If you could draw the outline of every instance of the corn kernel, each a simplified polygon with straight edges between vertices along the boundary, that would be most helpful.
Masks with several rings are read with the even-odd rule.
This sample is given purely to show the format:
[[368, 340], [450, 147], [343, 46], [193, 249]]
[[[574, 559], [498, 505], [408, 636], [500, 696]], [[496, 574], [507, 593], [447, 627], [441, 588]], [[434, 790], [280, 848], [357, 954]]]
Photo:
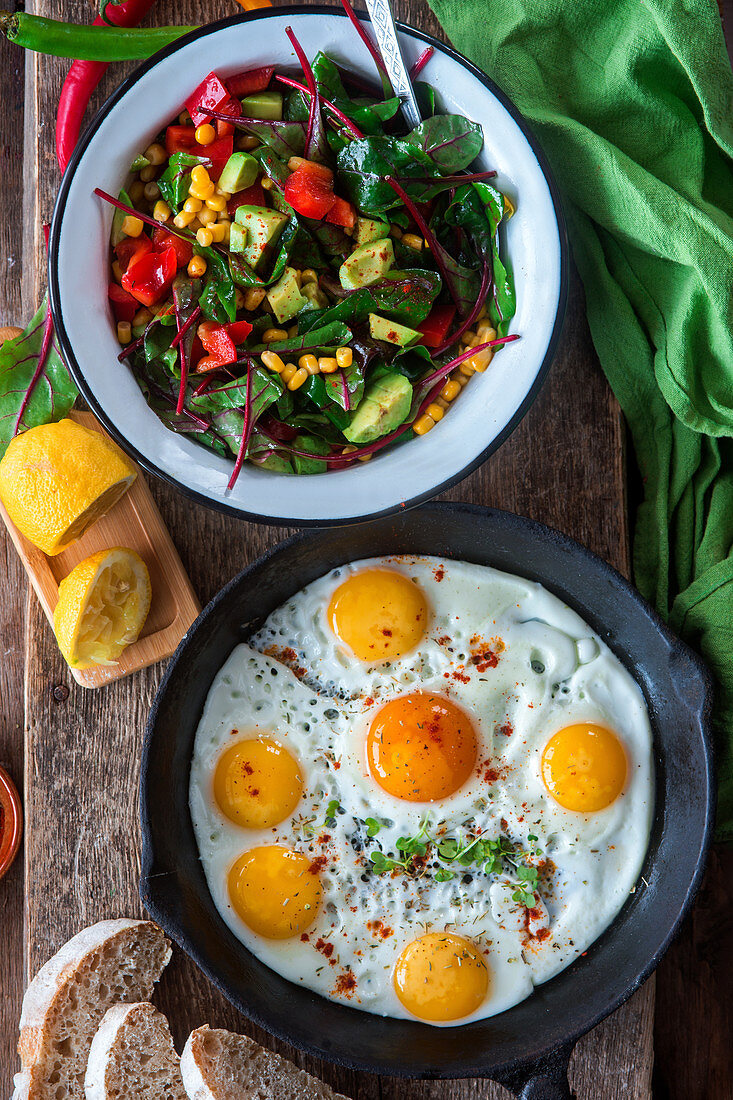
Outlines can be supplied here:
[[262, 336], [263, 342], [268, 343], [285, 340], [289, 337], [286, 329], [272, 327], [265, 330]]
[[148, 308], [143, 307], [135, 314], [132, 321], [132, 324], [135, 328], [146, 325], [153, 319], [153, 314]]
[[264, 288], [252, 287], [247, 290], [244, 295], [244, 308], [249, 311], [254, 311], [261, 305], [265, 297], [266, 292]]
[[298, 335], [298, 325], [297, 323], [289, 327], [288, 332], [288, 338], [293, 338]]
[[204, 257], [196, 255], [190, 261], [187, 267], [187, 271], [190, 277], [195, 278], [200, 278], [206, 273], [207, 267], [207, 262]]
[[488, 316], [488, 308], [485, 302], [481, 308], [478, 315], [479, 320], [480, 320]]
[[412, 233], [405, 233], [402, 237], [402, 243], [413, 250], [418, 251], [422, 250], [423, 246], [423, 239], [417, 235]]
[[202, 184], [192, 183], [189, 188], [189, 195], [204, 201], [209, 198], [214, 194], [215, 186], [210, 180], [207, 184]]
[[493, 356], [493, 353], [491, 349], [486, 349], [475, 354], [469, 361], [476, 372], [483, 373], [487, 368]]
[[444, 411], [449, 408], [449, 402], [442, 397], [443, 396], [438, 396], [435, 401], [435, 403], [440, 409]]
[[196, 231], [196, 238], [199, 244], [203, 247], [207, 247], [211, 245], [213, 241], [213, 236], [211, 230], [207, 227], [202, 227]]
[[298, 369], [293, 363], [289, 363], [285, 365], [284, 369], [281, 374], [283, 380], [286, 384], [294, 377]]
[[208, 232], [211, 236], [214, 243], [222, 243], [228, 234], [229, 225], [220, 223], [212, 223], [205, 230], [201, 230], [198, 232]]
[[210, 198], [206, 199], [206, 205], [209, 209], [218, 213], [224, 211], [227, 205], [226, 200], [222, 195], [213, 194]]
[[179, 214], [174, 217], [174, 225], [180, 229], [188, 227], [193, 221], [196, 216], [194, 213], [183, 210]]
[[217, 184], [215, 194], [224, 198], [225, 202], [228, 202], [232, 195], [231, 193], [226, 191], [222, 191]]
[[217, 216], [216, 212], [207, 208], [205, 208], [199, 211], [198, 216], [199, 220], [202, 225], [208, 226], [212, 224], [217, 220]]
[[484, 343], [496, 339], [496, 331], [488, 321], [478, 324], [476, 332], [479, 339], [479, 343]]
[[318, 360], [318, 365], [321, 373], [328, 374], [334, 373], [338, 368], [338, 363], [336, 358], [332, 357], [320, 357]]
[[505, 207], [505, 216], [508, 220], [514, 215], [515, 211], [515, 207], [512, 201], [505, 195], [504, 197]]
[[160, 143], [154, 142], [146, 149], [143, 155], [153, 165], [158, 166], [164, 163], [167, 158], [167, 152], [164, 146]]
[[475, 372], [475, 367], [473, 364], [472, 358], [467, 360], [466, 360], [459, 365], [458, 370], [463, 375], [468, 378], [472, 376]]
[[195, 133], [195, 138], [197, 143], [204, 146], [209, 145], [215, 140], [216, 134], [215, 128], [210, 123], [203, 123], [196, 128]]
[[318, 282], [318, 276], [315, 270], [306, 268], [301, 273], [301, 285], [311, 282]]
[[461, 388], [459, 383], [450, 377], [445, 383], [440, 392], [440, 396], [448, 402], [451, 402], [458, 394]]
[[139, 180], [134, 180], [130, 187], [128, 192], [132, 205], [136, 205], [142, 201], [144, 197], [144, 184]]
[[395, 224], [390, 225], [389, 234], [396, 239], [401, 239], [403, 235], [402, 228]]
[[253, 135], [248, 135], [239, 138], [236, 144], [238, 150], [243, 151], [250, 151], [256, 148], [261, 144], [259, 139]]
[[274, 185], [272, 180], [268, 176], [263, 176], [261, 180], [261, 185], [264, 191], [268, 191], [272, 190]]
[[144, 183], [142, 184], [148, 183], [155, 179], [157, 172], [155, 165], [149, 165], [141, 169], [140, 174], [140, 180]]
[[451, 377], [456, 381], [461, 388], [465, 387], [468, 383], [470, 379], [466, 374], [461, 373], [460, 369], [457, 369]]
[[336, 359], [338, 367], [343, 368], [347, 368], [351, 366], [353, 362], [353, 353], [351, 347], [338, 347], [336, 351]]
[[200, 185], [204, 185], [211, 182], [209, 174], [206, 168], [200, 164], [196, 164], [191, 171], [191, 179], [193, 183]]
[[426, 411], [429, 416], [437, 423], [441, 420], [444, 414], [443, 408], [435, 402], [433, 402], [428, 407]]
[[300, 388], [307, 380], [310, 376], [308, 371], [303, 368], [298, 368], [294, 374], [287, 382], [287, 386], [289, 390], [294, 391]]
[[120, 321], [117, 325], [117, 337], [120, 344], [125, 345], [130, 343], [132, 337], [130, 321]]
[[299, 367], [304, 368], [312, 375], [319, 373], [319, 362], [315, 355], [311, 354], [306, 354], [301, 356], [298, 362]]
[[114, 280], [120, 285], [123, 273], [119, 263], [116, 259], [112, 264], [112, 272]]
[[154, 220], [162, 223], [167, 221], [171, 215], [171, 209], [165, 201], [161, 199], [155, 205], [153, 212], [153, 216]]
[[144, 185], [144, 196], [147, 201], [151, 202], [160, 197], [160, 189], [157, 183], [153, 181]]
[[420, 435], [424, 435], [435, 426], [435, 422], [430, 415], [426, 413], [415, 421], [412, 427], [415, 434]]
[[131, 215], [127, 215], [123, 220], [121, 226], [121, 231], [128, 237], [136, 238], [140, 236], [143, 228], [143, 223], [141, 219]]
[[187, 109], [179, 114], [178, 119], [178, 123], [181, 125], [187, 125], [192, 122], [191, 115]]
[[[280, 356], [273, 352], [269, 351], [266, 351], [261, 354], [261, 359], [264, 365], [269, 369], [281, 375], [286, 370], [286, 366]], [[293, 374], [295, 370], [293, 366]]]
[[203, 205], [202, 201], [196, 198], [188, 197], [183, 205], [183, 210], [188, 213], [193, 213], [198, 214], [201, 210]]

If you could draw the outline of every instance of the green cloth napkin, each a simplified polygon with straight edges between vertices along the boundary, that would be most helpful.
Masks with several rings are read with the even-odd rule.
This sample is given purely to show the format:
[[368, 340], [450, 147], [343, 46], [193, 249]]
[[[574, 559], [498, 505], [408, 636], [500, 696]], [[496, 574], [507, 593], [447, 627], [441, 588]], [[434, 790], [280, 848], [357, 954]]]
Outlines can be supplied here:
[[[574, 257], [584, 283], [590, 329], [603, 369], [628, 421], [643, 482], [643, 497], [634, 526], [634, 575], [637, 586], [678, 633], [702, 654], [717, 679], [715, 724], [719, 753], [718, 836], [733, 840], [733, 366], [733, 78], [715, 0], [429, 0], [452, 42], [500, 85], [528, 119], [549, 158], [564, 199]], [[521, 205], [521, 178], [515, 183]]]

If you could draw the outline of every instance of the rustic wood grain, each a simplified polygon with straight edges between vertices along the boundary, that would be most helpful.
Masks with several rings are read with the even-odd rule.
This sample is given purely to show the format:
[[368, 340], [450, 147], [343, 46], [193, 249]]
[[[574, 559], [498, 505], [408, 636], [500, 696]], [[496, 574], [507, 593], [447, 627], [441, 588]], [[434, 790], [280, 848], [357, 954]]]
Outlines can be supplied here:
[[[34, 546], [15, 526], [1, 502], [0, 515], [29, 578], [48, 621], [52, 625], [61, 582], [82, 561], [99, 551], [120, 546], [138, 552], [149, 570], [152, 592], [150, 611], [137, 641], [129, 645], [113, 665], [69, 670], [79, 685], [86, 688], [102, 687], [171, 656], [200, 611], [201, 607], [142, 472], [138, 468], [138, 475], [132, 486], [108, 513], [101, 518], [72, 545], [58, 555], [50, 557]], [[73, 420], [106, 436], [103, 427], [91, 412], [74, 410], [70, 415]]]
[[[109, 916], [139, 913], [136, 888], [140, 852], [137, 819], [138, 762], [145, 718], [162, 673], [158, 666], [96, 693], [82, 692], [68, 674], [36, 599], [30, 601], [26, 639], [27, 845], [26, 971], [29, 976], [72, 934], [85, 924]], [[628, 557], [624, 505], [623, 433], [618, 411], [603, 380], [590, 344], [580, 290], [575, 282], [561, 352], [543, 392], [511, 439], [483, 468], [448, 496], [508, 508], [564, 529], [627, 573]], [[651, 1090], [653, 990], [651, 984], [580, 1043], [573, 1062], [573, 1084], [581, 1100], [648, 1100]], [[53, 112], [67, 64], [31, 55], [27, 64], [24, 259], [24, 316], [29, 316], [44, 283], [39, 249], [41, 221], [49, 217], [59, 177], [53, 157]], [[247, 562], [285, 535], [283, 530], [247, 525], [192, 505], [158, 482], [151, 487], [202, 603]], [[258, 1034], [357, 1100], [470, 1100], [506, 1098], [506, 1091], [485, 1082], [401, 1082], [352, 1074], [301, 1056]], [[171, 1014], [177, 1039], [202, 1022], [253, 1031], [178, 951], [160, 989], [159, 1004]], [[0, 1065], [0, 1088], [9, 1091], [15, 1023], [13, 1003], [3, 1008], [4, 1026]], [[91, 9], [77, 0], [39, 0], [35, 10], [47, 15], [88, 20]], [[201, 18], [201, 7], [191, 0], [175, 5], [166, 0], [158, 5], [156, 22], [192, 22]], [[10, 561], [17, 574], [9, 611], [2, 609], [3, 638], [16, 638], [21, 617], [17, 564]], [[399, 16], [435, 32], [438, 26], [420, 0], [397, 2]], [[230, 13], [232, 6], [223, 2], [206, 5], [207, 19]], [[120, 68], [103, 87], [107, 93], [121, 77]], [[18, 962], [8, 978], [16, 995]]]

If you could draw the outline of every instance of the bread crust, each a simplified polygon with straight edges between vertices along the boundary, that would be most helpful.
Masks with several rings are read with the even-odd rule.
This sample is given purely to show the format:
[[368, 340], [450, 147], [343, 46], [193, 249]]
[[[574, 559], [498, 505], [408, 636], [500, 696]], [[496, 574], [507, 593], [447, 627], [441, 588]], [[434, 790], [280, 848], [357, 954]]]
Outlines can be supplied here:
[[[13, 1100], [49, 1100], [50, 1084], [42, 1079], [42, 1065], [53, 1036], [54, 1024], [62, 1009], [62, 1003], [70, 985], [85, 966], [90, 964], [96, 952], [105, 947], [114, 948], [116, 941], [121, 946], [131, 933], [159, 938], [162, 951], [162, 964], [156, 974], [150, 977], [150, 990], [171, 957], [171, 947], [160, 929], [153, 922], [128, 918], [103, 921], [84, 929], [67, 942], [38, 972], [26, 991], [22, 1005], [18, 1050], [21, 1060], [21, 1072], [15, 1076]], [[99, 1005], [100, 1016], [104, 1013], [108, 1005]], [[134, 999], [139, 1000], [139, 993], [135, 989]]]
[[92, 1041], [84, 1084], [86, 1100], [108, 1100], [119, 1093], [122, 1083], [129, 1091], [129, 1095], [134, 1096], [141, 1083], [127, 1080], [115, 1083], [112, 1073], [112, 1065], [118, 1042], [125, 1039], [125, 1031], [129, 1027], [133, 1033], [143, 1031], [148, 1024], [148, 1030], [158, 1028], [158, 1053], [167, 1060], [171, 1058], [175, 1065], [168, 1065], [171, 1075], [170, 1082], [175, 1085], [177, 1094], [183, 1097], [183, 1088], [178, 1069], [178, 1060], [176, 1056], [166, 1018], [149, 1001], [129, 1004], [117, 1004], [108, 1009]]

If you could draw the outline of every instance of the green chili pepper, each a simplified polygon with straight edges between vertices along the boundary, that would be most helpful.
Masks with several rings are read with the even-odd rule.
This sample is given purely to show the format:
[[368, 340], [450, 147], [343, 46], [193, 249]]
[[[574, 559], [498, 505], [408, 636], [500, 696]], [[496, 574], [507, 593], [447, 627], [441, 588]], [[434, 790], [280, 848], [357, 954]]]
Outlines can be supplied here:
[[123, 28], [66, 23], [21, 12], [0, 11], [0, 31], [12, 42], [27, 49], [58, 57], [105, 62], [145, 59], [189, 32], [199, 28], [191, 26], [175, 26], [148, 28]]

